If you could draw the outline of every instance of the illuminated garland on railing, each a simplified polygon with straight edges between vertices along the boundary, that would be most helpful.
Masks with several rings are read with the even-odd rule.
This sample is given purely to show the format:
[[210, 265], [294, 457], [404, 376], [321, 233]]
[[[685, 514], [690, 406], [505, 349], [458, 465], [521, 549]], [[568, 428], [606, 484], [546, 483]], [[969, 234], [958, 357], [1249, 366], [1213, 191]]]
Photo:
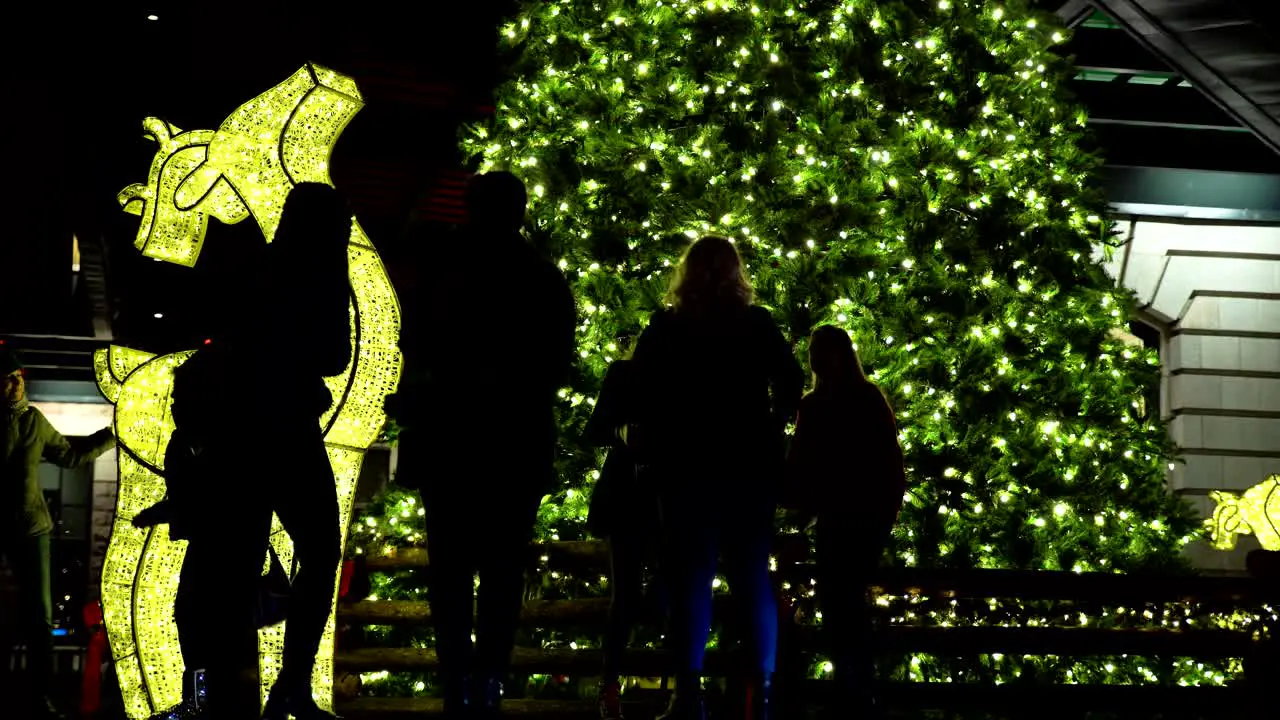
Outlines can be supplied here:
[[[878, 621], [889, 626], [954, 628], [981, 627], [1183, 631], [1233, 630], [1264, 638], [1280, 617], [1280, 609], [1269, 605], [1223, 609], [1218, 604], [1185, 601], [1150, 603], [1139, 606], [1099, 602], [1001, 599], [936, 599], [917, 594], [875, 596]], [[1193, 658], [1077, 657], [979, 653], [953, 658], [906, 652], [882, 663], [880, 672], [883, 679], [919, 682], [976, 682], [1001, 683], [1033, 676], [1039, 681], [1066, 684], [1227, 685], [1242, 672], [1241, 658], [1205, 661]], [[351, 537], [354, 548], [372, 555], [393, 555], [398, 548], [420, 545], [424, 530], [416, 496], [393, 487], [363, 518]], [[608, 578], [594, 573], [589, 577], [573, 576], [555, 569], [546, 555], [535, 560], [536, 576], [531, 580], [543, 600], [603, 597], [608, 594]], [[430, 696], [438, 692], [432, 673], [362, 673], [363, 695], [389, 697]], [[521, 645], [546, 649], [599, 650], [601, 627], [583, 627], [570, 630], [542, 627], [523, 630]], [[425, 600], [424, 568], [408, 568], [371, 575], [371, 600]], [[780, 586], [800, 628], [821, 626], [821, 614], [815, 606], [819, 591], [812, 582], [782, 582]], [[363, 629], [362, 642], [377, 647], [431, 647], [430, 629], [376, 626]], [[534, 675], [528, 694], [561, 697], [576, 693], [559, 680], [548, 682], [550, 676]], [[805, 652], [811, 678], [829, 678], [833, 668], [821, 653]], [[656, 632], [638, 647], [661, 647]], [[716, 579], [720, 593], [729, 589], [721, 577]], [[718, 645], [718, 635], [713, 633], [711, 647]]]

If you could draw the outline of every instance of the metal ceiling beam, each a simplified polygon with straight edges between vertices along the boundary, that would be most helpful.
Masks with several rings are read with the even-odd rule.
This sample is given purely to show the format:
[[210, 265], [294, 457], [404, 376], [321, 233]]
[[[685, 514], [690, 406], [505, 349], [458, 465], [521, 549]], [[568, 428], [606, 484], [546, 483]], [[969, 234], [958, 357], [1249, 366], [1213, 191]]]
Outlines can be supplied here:
[[1248, 132], [1210, 132], [1167, 127], [1111, 124], [1091, 124], [1090, 130], [1108, 165], [1157, 167], [1195, 170], [1269, 174], [1280, 174], [1280, 155], [1273, 153], [1254, 135]]
[[1280, 124], [1258, 105], [1234, 87], [1229, 80], [1221, 75], [1192, 51], [1137, 0], [1089, 0], [1097, 8], [1123, 24], [1137, 40], [1168, 63], [1232, 117], [1255, 134], [1274, 152], [1280, 153]]
[[1249, 132], [1193, 88], [1125, 82], [1074, 81], [1070, 86], [1072, 91], [1089, 110], [1090, 123], [1126, 124], [1146, 126], [1176, 127], [1191, 130], [1209, 130], [1243, 132]]
[[1068, 43], [1060, 49], [1063, 55], [1074, 57], [1078, 69], [1129, 74], [1146, 73], [1166, 73], [1173, 72], [1172, 68], [1130, 37], [1128, 33], [1120, 29], [1112, 29], [1088, 27], [1077, 27]]
[[1088, 0], [1068, 0], [1065, 4], [1055, 12], [1067, 28], [1073, 28], [1077, 26], [1090, 16], [1096, 10]]

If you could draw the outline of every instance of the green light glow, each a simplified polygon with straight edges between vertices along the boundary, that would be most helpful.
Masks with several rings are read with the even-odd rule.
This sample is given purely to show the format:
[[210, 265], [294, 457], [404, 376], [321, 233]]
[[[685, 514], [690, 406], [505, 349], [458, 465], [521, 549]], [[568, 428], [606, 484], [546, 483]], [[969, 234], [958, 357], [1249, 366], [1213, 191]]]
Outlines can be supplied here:
[[[575, 287], [584, 317], [579, 334], [584, 378], [565, 393], [571, 441], [606, 364], [626, 350], [654, 307], [651, 297], [689, 238], [713, 232], [732, 237], [746, 258], [761, 299], [797, 339], [823, 321], [846, 327], [897, 410], [912, 483], [894, 551], [902, 564], [1116, 571], [1175, 561], [1196, 525], [1164, 486], [1173, 450], [1162, 422], [1139, 411], [1144, 388], [1158, 380], [1155, 352], [1125, 346], [1112, 335], [1126, 326], [1131, 306], [1093, 258], [1107, 206], [1090, 188], [1097, 159], [1082, 151], [1083, 117], [1060, 93], [1066, 64], [1050, 52], [1061, 32], [1041, 25], [1015, 3], [946, 3], [912, 14], [903, 2], [783, 3], [659, 1], [533, 4], [503, 30], [502, 42], [519, 50], [512, 79], [499, 88], [496, 121], [469, 134], [463, 144], [489, 167], [511, 167], [532, 189], [532, 235], [558, 257]], [[595, 455], [575, 452], [564, 488], [588, 487]]]
[[[568, 0], [529, 4], [501, 30], [500, 45], [512, 54], [511, 77], [497, 91], [496, 119], [467, 133], [462, 146], [486, 168], [511, 169], [530, 188], [530, 237], [557, 259], [579, 297], [581, 374], [562, 395], [561, 487], [541, 508], [538, 533], [545, 539], [579, 539], [599, 456], [577, 441], [607, 364], [628, 352], [689, 239], [712, 232], [733, 238], [745, 257], [760, 299], [800, 344], [816, 323], [845, 327], [897, 411], [911, 488], [890, 551], [897, 565], [1113, 572], [1182, 567], [1182, 548], [1201, 533], [1199, 522], [1165, 485], [1174, 450], [1163, 422], [1142, 405], [1145, 390], [1160, 381], [1156, 353], [1120, 340], [1134, 304], [1097, 263], [1096, 248], [1109, 232], [1106, 201], [1095, 189], [1100, 160], [1084, 151], [1085, 114], [1062, 93], [1071, 69], [1051, 51], [1068, 33], [1020, 2], [792, 1]], [[915, 655], [881, 671], [894, 678], [945, 681], [1038, 675], [1070, 682], [1222, 684], [1239, 663], [1147, 662], [1134, 658], [987, 657], [966, 663]], [[1205, 616], [1200, 608], [1106, 608], [1082, 618], [1057, 614], [1036, 603], [996, 602], [968, 608], [910, 598], [882, 598], [886, 613], [898, 623], [1096, 627], [1256, 626], [1257, 616]], [[353, 532], [368, 552], [420, 541], [421, 527], [395, 492]], [[545, 597], [600, 595], [602, 579], [548, 572], [540, 580]], [[418, 597], [413, 586], [386, 577], [374, 588], [381, 599]], [[798, 607], [813, 609], [813, 586], [787, 586]], [[547, 647], [567, 647], [571, 636], [543, 630], [535, 637]], [[590, 637], [572, 636], [576, 648], [591, 645]]]

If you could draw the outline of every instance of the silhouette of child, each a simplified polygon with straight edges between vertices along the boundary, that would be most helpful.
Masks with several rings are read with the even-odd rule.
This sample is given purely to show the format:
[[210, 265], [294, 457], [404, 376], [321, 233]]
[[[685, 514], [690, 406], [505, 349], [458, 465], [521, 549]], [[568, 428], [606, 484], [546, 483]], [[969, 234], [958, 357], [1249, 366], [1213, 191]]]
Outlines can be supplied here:
[[809, 353], [815, 388], [802, 399], [788, 460], [789, 489], [786, 504], [815, 519], [819, 599], [823, 613], [823, 623], [834, 651], [835, 678], [843, 696], [864, 706], [853, 711], [870, 711], [875, 702], [870, 688], [874, 680], [870, 609], [867, 599], [867, 581], [884, 552], [902, 504], [906, 483], [894, 414], [882, 392], [868, 380], [848, 334], [835, 326], [821, 326], [812, 334]]
[[608, 448], [608, 454], [592, 493], [587, 527], [593, 535], [607, 540], [609, 545], [611, 605], [603, 646], [603, 667], [598, 699], [601, 720], [621, 720], [621, 664], [645, 595], [643, 586], [645, 566], [650, 564], [660, 543], [654, 539], [660, 535], [660, 515], [657, 491], [643, 480], [639, 455], [626, 443], [627, 427], [636, 421], [634, 366], [627, 360], [618, 360], [609, 366], [594, 410], [585, 432], [585, 439], [594, 446]]

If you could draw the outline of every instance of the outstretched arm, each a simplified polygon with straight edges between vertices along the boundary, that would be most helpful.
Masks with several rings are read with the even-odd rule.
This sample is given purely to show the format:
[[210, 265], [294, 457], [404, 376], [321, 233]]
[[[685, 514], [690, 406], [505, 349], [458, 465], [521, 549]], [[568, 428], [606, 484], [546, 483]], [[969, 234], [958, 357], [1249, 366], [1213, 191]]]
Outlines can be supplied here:
[[68, 439], [58, 432], [40, 412], [36, 410], [39, 435], [43, 441], [43, 456], [47, 461], [64, 468], [74, 468], [86, 465], [115, 445], [115, 438], [110, 427], [105, 428], [86, 438]]
[[892, 525], [900, 513], [907, 486], [904, 464], [904, 455], [898, 439], [898, 433], [895, 415], [891, 405], [880, 391], [876, 390], [872, 398], [872, 404], [867, 410], [872, 427], [869, 440], [874, 454], [873, 465], [878, 483], [872, 490], [872, 502], [879, 522]]
[[805, 408], [805, 404], [802, 400], [797, 414], [795, 431], [790, 443], [786, 459], [786, 470], [782, 498], [782, 506], [790, 509], [805, 510], [811, 509], [808, 495], [814, 480], [816, 459], [813, 454], [821, 446], [815, 442], [814, 433], [818, 431], [822, 418], [814, 412]]
[[555, 292], [554, 323], [552, 330], [556, 351], [555, 361], [558, 363], [554, 380], [556, 389], [567, 383], [576, 358], [576, 344], [577, 310], [576, 301], [567, 282], [557, 269], [552, 268]]
[[791, 345], [770, 316], [768, 324], [767, 344], [765, 349], [768, 355], [770, 381], [773, 392], [774, 408], [780, 422], [785, 424], [795, 418], [803, 392], [805, 383], [804, 371], [796, 359]]

